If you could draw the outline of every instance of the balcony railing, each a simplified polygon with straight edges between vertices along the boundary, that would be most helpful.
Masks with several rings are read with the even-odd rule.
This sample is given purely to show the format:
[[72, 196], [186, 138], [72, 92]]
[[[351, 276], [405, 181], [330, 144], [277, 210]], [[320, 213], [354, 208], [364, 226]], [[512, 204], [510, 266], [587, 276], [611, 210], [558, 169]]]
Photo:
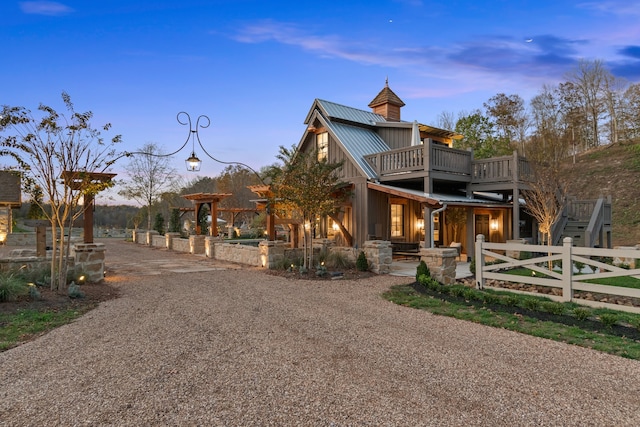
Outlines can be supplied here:
[[[471, 153], [467, 151], [454, 149], [443, 146], [432, 144], [400, 148], [366, 156], [364, 157], [374, 169], [378, 176], [387, 176], [402, 173], [423, 171], [426, 170], [447, 172], [457, 174], [469, 174], [471, 169]], [[429, 147], [429, 169], [425, 168], [425, 161], [424, 150]]]
[[[531, 181], [533, 173], [528, 161], [514, 153], [514, 155], [487, 159], [472, 160], [472, 153], [468, 151], [450, 148], [439, 144], [427, 143], [429, 144], [401, 148], [365, 156], [366, 161], [374, 168], [378, 177], [382, 178], [394, 175], [425, 171], [445, 173], [470, 177], [472, 183], [504, 182], [518, 180], [525, 181]], [[428, 150], [428, 160], [425, 165], [425, 149]]]

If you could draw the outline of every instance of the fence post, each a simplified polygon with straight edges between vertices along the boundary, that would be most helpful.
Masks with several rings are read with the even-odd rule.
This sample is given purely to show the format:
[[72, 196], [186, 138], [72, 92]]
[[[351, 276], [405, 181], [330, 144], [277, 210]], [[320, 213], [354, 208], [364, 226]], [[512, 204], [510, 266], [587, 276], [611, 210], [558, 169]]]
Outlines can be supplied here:
[[562, 297], [563, 301], [570, 302], [573, 298], [572, 279], [573, 273], [572, 250], [572, 237], [566, 237], [563, 239], [562, 260], [562, 272], [563, 292]]
[[484, 285], [483, 268], [485, 264], [485, 260], [484, 256], [482, 252], [482, 247], [485, 239], [485, 235], [480, 234], [476, 236], [475, 252], [476, 280], [476, 289], [484, 289]]

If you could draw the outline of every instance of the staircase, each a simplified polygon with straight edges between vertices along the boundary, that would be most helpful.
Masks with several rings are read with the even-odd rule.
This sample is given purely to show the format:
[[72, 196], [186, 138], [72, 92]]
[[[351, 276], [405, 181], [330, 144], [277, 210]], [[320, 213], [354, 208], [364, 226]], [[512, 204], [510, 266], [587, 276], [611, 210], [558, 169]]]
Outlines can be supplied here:
[[562, 240], [566, 237], [572, 237], [574, 246], [611, 248], [612, 218], [611, 197], [609, 196], [594, 200], [580, 201], [569, 199], [560, 218], [554, 225], [552, 233], [554, 237], [553, 245], [562, 245]]

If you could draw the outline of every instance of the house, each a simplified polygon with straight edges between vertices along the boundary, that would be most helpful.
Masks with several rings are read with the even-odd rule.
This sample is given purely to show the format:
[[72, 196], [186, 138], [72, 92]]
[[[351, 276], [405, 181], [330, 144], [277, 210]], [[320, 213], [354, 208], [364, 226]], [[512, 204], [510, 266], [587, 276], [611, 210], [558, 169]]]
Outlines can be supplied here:
[[315, 152], [318, 158], [333, 162], [342, 162], [341, 179], [351, 185], [351, 200], [342, 206], [339, 215], [318, 220], [315, 229], [316, 236], [334, 240], [337, 245], [360, 247], [368, 240], [388, 240], [397, 251], [415, 250], [419, 247], [453, 246], [468, 257], [473, 257], [475, 236], [482, 233], [490, 243], [524, 239], [537, 244], [537, 228], [534, 219], [523, 209], [522, 192], [527, 189], [534, 176], [529, 162], [516, 152], [508, 156], [475, 160], [472, 151], [453, 149], [453, 141], [463, 137], [454, 132], [429, 126], [415, 121], [403, 121], [400, 113], [404, 103], [387, 84], [368, 105], [371, 110], [363, 110], [320, 99], [315, 99], [304, 121], [306, 128], [298, 146], [298, 150]]
[[8, 234], [12, 233], [12, 209], [21, 207], [21, 180], [20, 175], [10, 171], [0, 171], [0, 244], [4, 244], [5, 241]]
[[520, 192], [526, 188], [531, 172], [527, 161], [515, 153], [511, 156], [490, 159], [474, 160], [472, 152], [452, 148], [453, 140], [463, 137], [453, 132], [412, 121], [402, 121], [401, 110], [405, 104], [387, 84], [369, 104], [370, 110], [363, 110], [319, 99], [315, 100], [305, 120], [306, 129], [297, 148], [303, 151], [315, 151], [319, 159], [325, 158], [330, 162], [344, 162], [341, 178], [352, 185], [351, 202], [342, 207], [338, 219], [351, 238], [346, 240], [334, 220], [327, 218], [316, 224], [316, 236], [330, 238], [340, 245], [349, 240], [360, 248], [366, 240], [390, 240], [398, 250], [417, 249], [419, 245], [424, 247], [449, 246], [453, 243], [461, 244], [461, 252], [471, 257], [476, 234], [484, 234], [489, 241], [502, 242], [512, 239], [533, 238], [535, 229], [533, 221], [523, 210], [520, 201]]

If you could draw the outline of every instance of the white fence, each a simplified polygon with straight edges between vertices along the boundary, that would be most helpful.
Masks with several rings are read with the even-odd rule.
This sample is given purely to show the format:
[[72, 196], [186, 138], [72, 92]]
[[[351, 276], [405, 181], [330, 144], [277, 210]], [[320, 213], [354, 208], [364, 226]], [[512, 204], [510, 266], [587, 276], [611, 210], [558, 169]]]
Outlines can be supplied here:
[[[640, 298], [640, 289], [590, 283], [586, 281], [616, 277], [633, 277], [640, 280], [640, 270], [636, 261], [632, 270], [601, 262], [600, 258], [614, 258], [630, 260], [640, 259], [640, 251], [633, 249], [612, 249], [573, 247], [571, 237], [564, 238], [562, 246], [533, 245], [508, 243], [487, 243], [483, 235], [478, 235], [476, 242], [476, 277], [477, 287], [481, 289], [485, 288], [485, 280], [490, 279], [562, 289], [562, 297], [545, 296], [563, 301], [569, 301], [594, 307], [602, 307], [631, 312], [640, 313], [639, 307], [587, 300], [574, 297], [574, 291], [582, 291], [624, 297]], [[526, 268], [532, 271], [532, 276], [523, 276], [504, 273], [500, 271], [512, 268]], [[585, 274], [576, 270], [575, 263], [581, 263], [589, 267], [593, 273]], [[560, 260], [562, 266], [561, 270], [548, 270], [547, 263]], [[532, 253], [533, 257], [526, 259], [518, 259], [521, 252]], [[503, 261], [487, 265], [487, 258]]]

